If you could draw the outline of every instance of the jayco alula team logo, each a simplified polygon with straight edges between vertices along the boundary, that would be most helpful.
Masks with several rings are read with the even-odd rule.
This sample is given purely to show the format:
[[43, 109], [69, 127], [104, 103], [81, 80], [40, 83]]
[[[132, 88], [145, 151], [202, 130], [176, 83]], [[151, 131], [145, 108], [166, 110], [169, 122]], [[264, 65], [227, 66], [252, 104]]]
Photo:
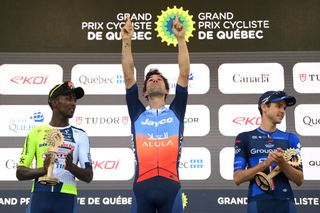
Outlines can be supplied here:
[[157, 37], [160, 37], [162, 40], [162, 42], [166, 42], [169, 47], [172, 43], [172, 45], [176, 46], [178, 42], [172, 30], [172, 25], [176, 15], [180, 16], [179, 17], [179, 21], [185, 26], [186, 32], [185, 38], [188, 43], [190, 39], [188, 38], [193, 37], [192, 33], [195, 29], [193, 26], [195, 23], [192, 19], [193, 16], [188, 14], [189, 10], [183, 10], [183, 8], [177, 8], [175, 5], [173, 8], [167, 7], [166, 11], [162, 10], [162, 14], [159, 16], [157, 16], [158, 18], [157, 22], [154, 23], [157, 25], [155, 31], [159, 32], [158, 33]]

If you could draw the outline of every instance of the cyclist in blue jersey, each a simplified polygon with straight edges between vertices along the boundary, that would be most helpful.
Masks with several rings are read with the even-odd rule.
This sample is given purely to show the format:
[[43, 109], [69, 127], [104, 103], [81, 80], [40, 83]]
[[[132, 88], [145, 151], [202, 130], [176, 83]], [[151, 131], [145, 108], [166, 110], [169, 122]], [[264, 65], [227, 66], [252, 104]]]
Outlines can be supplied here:
[[[29, 180], [34, 179], [30, 202], [25, 213], [42, 213], [46, 212], [55, 213], [73, 213], [77, 212], [77, 190], [75, 178], [88, 183], [93, 179], [93, 174], [91, 162], [89, 138], [84, 131], [69, 124], [69, 118], [72, 118], [76, 107], [76, 101], [84, 96], [84, 90], [80, 87], [75, 88], [70, 80], [57, 85], [50, 90], [48, 98], [48, 103], [52, 110], [52, 117], [50, 123], [46, 125], [37, 126], [31, 130], [25, 140], [24, 147], [20, 157], [17, 169], [16, 174], [18, 180]], [[46, 139], [48, 132], [54, 129], [58, 132], [55, 140], [59, 139], [58, 135], [61, 134], [61, 145], [57, 146], [55, 162], [51, 160], [54, 155], [46, 153], [51, 150]], [[44, 184], [38, 181], [49, 173], [48, 168], [51, 161], [53, 164], [52, 177], [57, 179], [53, 185], [53, 182], [47, 182], [50, 184]], [[36, 162], [36, 168], [30, 168], [34, 158]]]
[[[299, 139], [295, 134], [281, 131], [277, 128], [277, 124], [280, 124], [286, 112], [286, 107], [292, 106], [296, 103], [296, 99], [282, 91], [266, 91], [259, 99], [258, 106], [261, 116], [261, 123], [259, 127], [252, 131], [240, 133], [235, 140], [234, 176], [234, 181], [236, 185], [249, 181], [248, 202], [247, 212], [252, 213], [264, 213], [268, 212], [277, 213], [296, 213], [293, 192], [289, 182], [290, 181], [294, 182], [297, 186], [302, 186], [304, 179], [302, 165], [295, 167], [290, 165], [284, 158], [284, 151], [288, 149], [294, 149], [300, 154], [300, 143]], [[272, 183], [269, 190], [262, 190], [255, 182], [255, 175], [259, 172], [265, 173], [266, 175], [276, 168], [278, 165], [282, 172], [272, 178]]]
[[126, 99], [132, 126], [133, 145], [136, 161], [136, 172], [133, 187], [133, 200], [131, 208], [131, 213], [179, 213], [183, 212], [182, 203], [182, 196], [178, 168], [183, 137], [184, 118], [187, 102], [188, 91], [187, 91], [190, 68], [190, 62], [189, 55], [185, 39], [185, 28], [176, 15], [173, 23], [172, 30], [178, 42], [178, 52], [179, 74], [177, 82], [175, 96], [169, 107], [166, 107], [166, 98], [169, 93], [169, 87], [168, 80], [156, 69], [150, 70], [146, 76], [143, 89], [143, 95], [147, 100], [149, 106], [146, 108], [138, 98], [138, 89], [134, 75], [134, 66], [131, 45], [131, 40], [134, 32], [130, 17], [129, 17], [121, 31], [122, 37], [122, 63], [126, 89]]

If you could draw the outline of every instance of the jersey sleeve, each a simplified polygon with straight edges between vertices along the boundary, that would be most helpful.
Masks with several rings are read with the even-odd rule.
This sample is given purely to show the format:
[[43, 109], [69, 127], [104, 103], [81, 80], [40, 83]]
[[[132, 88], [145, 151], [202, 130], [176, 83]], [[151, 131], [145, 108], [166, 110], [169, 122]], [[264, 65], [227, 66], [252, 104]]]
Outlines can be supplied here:
[[84, 131], [83, 133], [79, 139], [78, 151], [79, 155], [79, 161], [81, 168], [91, 168], [92, 166], [91, 156], [90, 149], [90, 145], [88, 136]]
[[[291, 133], [290, 132], [289, 139], [289, 144], [290, 148], [292, 148], [298, 151], [299, 153], [300, 159], [301, 157], [301, 147], [300, 140], [295, 134]], [[303, 170], [302, 163], [299, 167], [300, 170]]]
[[300, 151], [301, 149], [300, 139], [294, 134], [292, 133], [290, 133], [289, 138], [289, 144], [290, 148], [292, 148], [296, 149]]
[[134, 122], [143, 111], [145, 111], [145, 107], [144, 106], [139, 99], [138, 94], [138, 88], [137, 84], [134, 84], [131, 88], [127, 89], [126, 90], [126, 99], [129, 115], [132, 123]]
[[25, 140], [23, 149], [19, 159], [18, 166], [30, 167], [35, 156], [36, 152], [36, 141], [37, 139], [34, 134], [35, 133], [34, 129], [30, 131]]
[[244, 170], [246, 167], [248, 162], [247, 149], [247, 142], [248, 144], [247, 138], [245, 133], [241, 133], [235, 138], [234, 151], [235, 155], [234, 156], [234, 172], [240, 170]]
[[188, 96], [188, 92], [187, 87], [183, 87], [177, 84], [176, 87], [176, 91], [175, 96], [170, 106], [170, 107], [174, 112], [179, 119], [182, 120], [184, 119], [186, 108]]

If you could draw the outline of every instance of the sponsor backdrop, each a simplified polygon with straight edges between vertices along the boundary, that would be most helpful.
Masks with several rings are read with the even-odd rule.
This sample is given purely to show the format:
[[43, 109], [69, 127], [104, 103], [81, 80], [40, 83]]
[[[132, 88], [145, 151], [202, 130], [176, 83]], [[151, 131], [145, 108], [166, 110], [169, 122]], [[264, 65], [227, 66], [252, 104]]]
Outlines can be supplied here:
[[[25, 137], [31, 128], [48, 122], [51, 117], [51, 111], [47, 104], [47, 94], [52, 86], [70, 78], [76, 85], [84, 88], [86, 95], [79, 103], [71, 123], [87, 131], [90, 137], [94, 172], [94, 181], [89, 184], [78, 182], [80, 212], [128, 212], [132, 201], [131, 188], [134, 172], [134, 156], [132, 152], [130, 138], [130, 124], [124, 96], [125, 92], [121, 64], [121, 45], [120, 30], [127, 16], [131, 16], [135, 30], [133, 45], [137, 81], [141, 86], [145, 73], [151, 68], [159, 68], [169, 80], [171, 90], [168, 100], [172, 101], [178, 73], [177, 56], [177, 42], [173, 39], [170, 27], [176, 13], [186, 27], [186, 37], [190, 51], [191, 67], [188, 104], [185, 119], [185, 137], [179, 169], [183, 190], [183, 201], [185, 212], [195, 213], [224, 212], [244, 212], [247, 204], [246, 196], [248, 184], [237, 186], [232, 181], [233, 168], [234, 138], [238, 133], [256, 128], [262, 122], [257, 107], [258, 96], [267, 90], [283, 90], [297, 97], [297, 105], [288, 109], [287, 114], [279, 129], [296, 133], [301, 139], [305, 183], [300, 187], [294, 186], [298, 211], [307, 213], [320, 212], [320, 147], [319, 143], [320, 135], [320, 44], [319, 40], [320, 2], [316, 0], [303, 1], [230, 1], [112, 1], [96, 0], [92, 1], [78, 0], [48, 2], [37, 0], [25, 1], [10, 0], [1, 2], [0, 13], [0, 118], [0, 212], [23, 212], [29, 200], [31, 181], [18, 182], [14, 174]], [[149, 146], [165, 146], [168, 144], [145, 144]]]

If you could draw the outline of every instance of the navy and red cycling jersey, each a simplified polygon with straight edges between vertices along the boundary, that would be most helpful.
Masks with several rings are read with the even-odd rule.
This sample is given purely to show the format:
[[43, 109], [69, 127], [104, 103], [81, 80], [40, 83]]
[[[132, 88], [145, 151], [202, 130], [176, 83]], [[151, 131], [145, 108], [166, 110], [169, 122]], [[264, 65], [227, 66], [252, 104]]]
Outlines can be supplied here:
[[[272, 132], [266, 132], [260, 128], [254, 129], [256, 130], [241, 133], [236, 137], [235, 144], [234, 172], [240, 170], [253, 167], [267, 159], [269, 153], [278, 148], [285, 150], [290, 148], [295, 149], [300, 152], [300, 143], [299, 139], [295, 134], [281, 131], [277, 129], [276, 131]], [[270, 191], [266, 192], [262, 191], [255, 183], [254, 179], [250, 181], [249, 187], [248, 198], [249, 201], [272, 199], [282, 199], [294, 201], [294, 197], [293, 192], [288, 179], [283, 173], [280, 173], [273, 178], [273, 183]], [[273, 163], [271, 166], [263, 171], [265, 174], [269, 174], [277, 165]], [[302, 165], [298, 169], [302, 170]]]
[[188, 92], [186, 88], [177, 85], [175, 97], [168, 108], [164, 106], [159, 109], [146, 108], [141, 102], [138, 97], [138, 88], [136, 83], [131, 88], [127, 89], [126, 98], [129, 113], [131, 121], [131, 127], [133, 147], [135, 153], [136, 163], [136, 173], [135, 182], [140, 182], [157, 176], [161, 176], [180, 183], [178, 172], [178, 165], [180, 157], [182, 141], [183, 140], [184, 118], [186, 108]]

